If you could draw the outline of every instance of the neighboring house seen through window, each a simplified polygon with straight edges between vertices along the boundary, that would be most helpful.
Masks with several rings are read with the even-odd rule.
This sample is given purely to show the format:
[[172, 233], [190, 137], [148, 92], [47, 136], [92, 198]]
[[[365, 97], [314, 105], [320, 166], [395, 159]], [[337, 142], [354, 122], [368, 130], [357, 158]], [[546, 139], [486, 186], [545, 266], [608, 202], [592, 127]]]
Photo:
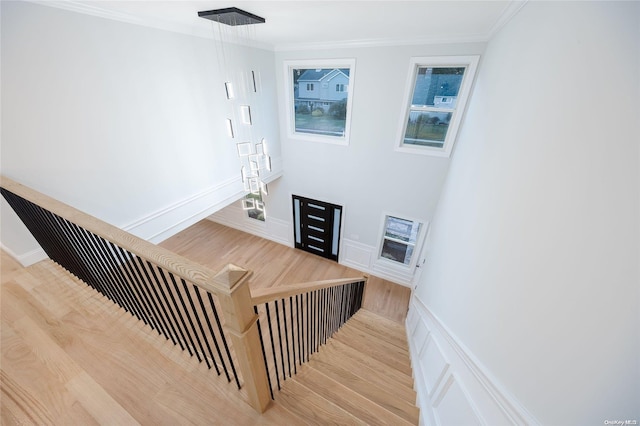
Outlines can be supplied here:
[[289, 131], [291, 137], [310, 140], [348, 145], [350, 122], [350, 113], [355, 61], [351, 60], [319, 60], [317, 61], [290, 61], [285, 63], [287, 76], [287, 99], [289, 112]]

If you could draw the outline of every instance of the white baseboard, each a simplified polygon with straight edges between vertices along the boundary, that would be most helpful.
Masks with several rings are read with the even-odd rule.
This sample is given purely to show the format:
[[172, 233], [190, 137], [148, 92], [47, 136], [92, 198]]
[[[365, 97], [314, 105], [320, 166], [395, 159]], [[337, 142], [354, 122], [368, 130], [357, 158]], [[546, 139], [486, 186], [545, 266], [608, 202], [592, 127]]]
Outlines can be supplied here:
[[243, 194], [242, 185], [239, 177], [234, 177], [192, 196], [157, 211], [123, 227], [121, 229], [153, 243], [161, 242], [241, 198]]
[[517, 400], [498, 384], [488, 371], [475, 357], [426, 306], [415, 294], [412, 298], [406, 324], [416, 389], [421, 416], [420, 423], [430, 426], [457, 424], [510, 425], [539, 425], [539, 423]]
[[4, 245], [0, 244], [0, 248], [21, 264], [23, 267], [27, 267], [43, 260], [48, 259], [48, 255], [46, 253], [42, 248], [38, 248], [25, 253], [19, 254], [14, 253], [13, 251]]
[[236, 203], [230, 205], [207, 218], [212, 221], [245, 232], [291, 247], [293, 247], [293, 242], [292, 229], [289, 222], [280, 219], [267, 216], [266, 221], [264, 222], [250, 218], [244, 210]]

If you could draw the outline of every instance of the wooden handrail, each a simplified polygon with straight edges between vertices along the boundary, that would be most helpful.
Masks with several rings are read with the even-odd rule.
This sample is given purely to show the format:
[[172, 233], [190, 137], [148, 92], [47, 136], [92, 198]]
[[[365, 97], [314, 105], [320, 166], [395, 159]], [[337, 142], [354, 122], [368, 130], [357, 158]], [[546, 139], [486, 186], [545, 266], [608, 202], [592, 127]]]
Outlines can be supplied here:
[[0, 185], [7, 190], [63, 218], [68, 220], [97, 235], [108, 240], [133, 253], [167, 270], [192, 282], [205, 290], [215, 294], [229, 294], [229, 290], [226, 286], [219, 283], [220, 279], [216, 279], [217, 272], [161, 247], [155, 245], [72, 207], [1, 175]]
[[313, 291], [357, 282], [366, 281], [368, 276], [360, 276], [362, 277], [334, 279], [301, 283], [297, 284], [282, 286], [260, 289], [251, 290], [251, 297], [254, 305], [271, 302], [277, 300]]

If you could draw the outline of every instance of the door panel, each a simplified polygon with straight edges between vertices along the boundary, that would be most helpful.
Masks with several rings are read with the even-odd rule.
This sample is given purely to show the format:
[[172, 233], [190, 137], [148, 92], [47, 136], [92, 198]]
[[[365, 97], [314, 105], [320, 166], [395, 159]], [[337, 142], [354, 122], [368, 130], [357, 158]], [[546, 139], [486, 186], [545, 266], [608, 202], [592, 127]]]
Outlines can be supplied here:
[[337, 205], [294, 195], [293, 196], [294, 230], [295, 242], [295, 247], [321, 256], [336, 261], [338, 260], [338, 255], [342, 207]]

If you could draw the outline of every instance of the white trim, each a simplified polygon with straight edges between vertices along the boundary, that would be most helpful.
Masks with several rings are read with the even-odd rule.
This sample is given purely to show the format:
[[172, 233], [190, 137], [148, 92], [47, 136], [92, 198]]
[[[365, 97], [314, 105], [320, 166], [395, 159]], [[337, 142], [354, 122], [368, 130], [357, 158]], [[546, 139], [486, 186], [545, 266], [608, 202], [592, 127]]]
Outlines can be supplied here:
[[143, 239], [154, 243], [158, 243], [185, 229], [240, 198], [244, 194], [240, 176], [224, 181], [201, 192], [150, 214], [120, 228]]
[[349, 40], [330, 42], [280, 44], [274, 47], [274, 51], [278, 52], [295, 51], [328, 50], [359, 48], [392, 47], [397, 46], [434, 45], [444, 44], [486, 43], [491, 36], [483, 34], [476, 34], [478, 35], [442, 37], [422, 37], [390, 39], [375, 39]]
[[[527, 409], [496, 380], [487, 369], [473, 354], [422, 301], [415, 293], [411, 300], [406, 322], [407, 333], [416, 389], [418, 394], [417, 403], [420, 409], [421, 424], [432, 425], [439, 425], [438, 406], [449, 390], [447, 383], [455, 381], [466, 398], [473, 413], [482, 424], [507, 424], [536, 425], [540, 424]], [[433, 343], [447, 365], [444, 374], [440, 371], [427, 371], [431, 368], [442, 369], [438, 363], [421, 362], [421, 356]], [[429, 391], [428, 376], [439, 376], [438, 384]]]
[[20, 263], [23, 267], [27, 267], [46, 259], [48, 259], [48, 255], [46, 253], [43, 249], [39, 247], [28, 252], [20, 254], [16, 253], [6, 246], [0, 242], [0, 248], [13, 258], [15, 260]]
[[[404, 103], [405, 112], [401, 116], [394, 148], [396, 152], [443, 157], [449, 157], [455, 143], [458, 131], [461, 125], [474, 82], [480, 55], [467, 55], [465, 56], [449, 56], [415, 57], [410, 58], [408, 77], [405, 84]], [[411, 109], [411, 101], [414, 93], [416, 77], [419, 67], [457, 67], [462, 66], [466, 67], [458, 94], [456, 106], [453, 112], [442, 148], [403, 144], [407, 123]]]
[[206, 218], [210, 221], [261, 237], [289, 247], [293, 247], [293, 239], [290, 222], [268, 216], [268, 209], [265, 222], [249, 218], [245, 211], [236, 203], [234, 203]]
[[[285, 109], [287, 134], [290, 139], [315, 142], [345, 146], [349, 145], [351, 129], [351, 121], [354, 90], [356, 62], [355, 58], [343, 58], [341, 59], [294, 60], [287, 60], [283, 61], [284, 69], [284, 89]], [[331, 68], [350, 68], [347, 95], [347, 103], [344, 136], [340, 137], [295, 132], [295, 128], [292, 69], [303, 68], [307, 69], [320, 68], [324, 69]]]
[[487, 41], [494, 37], [523, 7], [527, 4], [528, 0], [511, 0], [505, 7], [502, 13], [489, 32], [488, 35]]
[[[154, 243], [159, 243], [238, 200], [244, 196], [245, 192], [242, 186], [241, 177], [237, 176], [226, 180], [205, 190], [162, 209], [158, 210], [127, 225], [120, 228], [141, 238]], [[282, 176], [282, 172], [278, 170], [264, 180], [268, 183]]]
[[[378, 244], [376, 248], [375, 258], [373, 266], [374, 270], [386, 271], [388, 273], [396, 273], [401, 276], [409, 278], [409, 283], [413, 276], [418, 259], [420, 256], [420, 250], [424, 242], [427, 230], [429, 226], [429, 222], [424, 220], [409, 216], [386, 211], [382, 213], [382, 220], [380, 230], [378, 234]], [[386, 219], [391, 216], [399, 219], [411, 221], [420, 225], [420, 228], [418, 233], [409, 265], [405, 265], [398, 262], [380, 257], [384, 240], [385, 240]]]

